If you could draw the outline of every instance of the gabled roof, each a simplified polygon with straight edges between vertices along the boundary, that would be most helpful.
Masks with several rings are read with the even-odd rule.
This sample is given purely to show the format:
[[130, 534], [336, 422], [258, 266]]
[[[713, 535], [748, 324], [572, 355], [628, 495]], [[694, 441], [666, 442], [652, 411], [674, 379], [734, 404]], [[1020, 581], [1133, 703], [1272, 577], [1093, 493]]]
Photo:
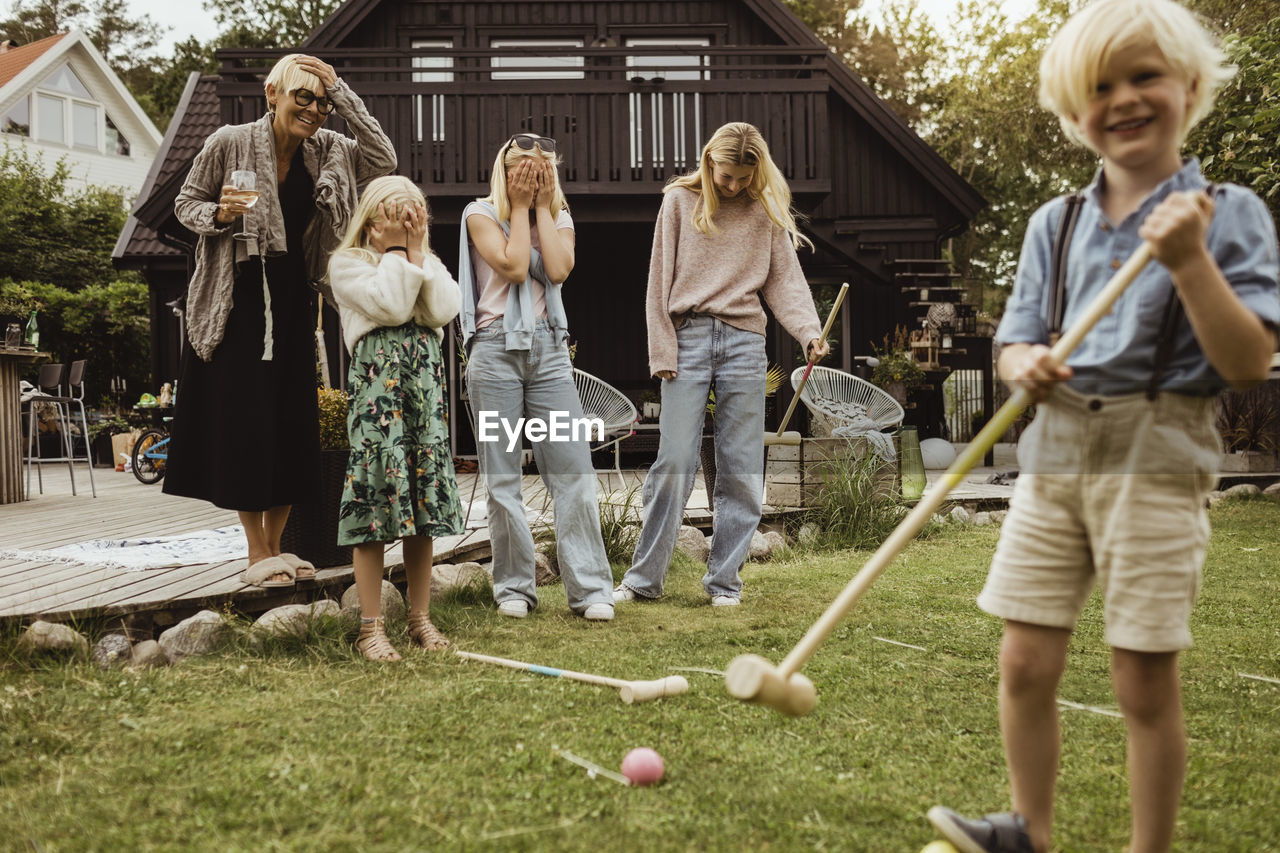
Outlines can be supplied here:
[[[834, 92], [844, 99], [871, 127], [892, 144], [899, 154], [930, 183], [934, 189], [969, 220], [986, 205], [985, 199], [932, 148], [871, 90], [869, 86], [838, 57], [828, 50], [827, 65]], [[787, 42], [799, 46], [827, 47], [781, 0], [739, 0]], [[322, 24], [316, 28], [302, 45], [302, 49], [335, 45], [363, 20], [381, 0], [344, 0]]]
[[67, 34], [60, 33], [32, 43], [18, 47], [12, 48], [0, 55], [0, 87], [2, 87], [52, 47]]
[[[5, 62], [13, 62], [12, 73], [5, 77], [0, 73], [0, 109], [4, 109], [39, 83], [62, 62], [75, 58], [81, 72], [82, 82], [101, 100], [106, 91], [115, 97], [109, 105], [113, 120], [131, 141], [142, 141], [144, 136], [151, 146], [159, 145], [161, 134], [97, 49], [82, 31], [73, 31], [55, 36], [0, 54], [0, 69], [9, 69]], [[22, 54], [14, 60], [14, 54]]]
[[219, 77], [192, 72], [145, 181], [139, 191], [134, 208], [113, 250], [113, 258], [118, 264], [126, 259], [165, 256], [183, 256], [182, 252], [160, 239], [157, 230], [172, 212], [172, 202], [185, 179], [192, 161], [207, 139], [220, 125], [219, 103], [215, 90]]

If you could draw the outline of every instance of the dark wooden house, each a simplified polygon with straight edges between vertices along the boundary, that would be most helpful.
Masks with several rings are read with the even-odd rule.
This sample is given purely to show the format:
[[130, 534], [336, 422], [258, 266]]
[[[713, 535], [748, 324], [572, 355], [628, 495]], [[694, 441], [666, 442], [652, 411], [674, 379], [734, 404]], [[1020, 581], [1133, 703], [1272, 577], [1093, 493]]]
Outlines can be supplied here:
[[[665, 181], [696, 166], [702, 143], [724, 121], [749, 121], [761, 129], [789, 182], [817, 249], [800, 257], [821, 304], [843, 280], [850, 283], [832, 366], [849, 369], [898, 325], [917, 326], [930, 301], [962, 299], [939, 252], [944, 240], [964, 230], [985, 201], [777, 0], [347, 0], [298, 49], [326, 58], [365, 100], [397, 147], [400, 172], [418, 182], [432, 203], [432, 245], [455, 270], [460, 212], [467, 201], [486, 194], [494, 155], [513, 131], [524, 129], [557, 138], [563, 162], [561, 177], [577, 225], [577, 264], [564, 294], [580, 367], [633, 394], [656, 387], [648, 376], [643, 304], [654, 221]], [[173, 217], [172, 204], [193, 155], [217, 124], [251, 121], [263, 113], [262, 75], [283, 51], [222, 50], [218, 76], [192, 78], [115, 254], [119, 266], [141, 269], [151, 285], [156, 382], [178, 375], [178, 321], [169, 305], [184, 293], [192, 237]], [[769, 341], [771, 360], [790, 368], [800, 352], [778, 327]], [[989, 341], [975, 339], [965, 350], [976, 367], [989, 362]], [[336, 335], [330, 345], [335, 381], [344, 359]]]

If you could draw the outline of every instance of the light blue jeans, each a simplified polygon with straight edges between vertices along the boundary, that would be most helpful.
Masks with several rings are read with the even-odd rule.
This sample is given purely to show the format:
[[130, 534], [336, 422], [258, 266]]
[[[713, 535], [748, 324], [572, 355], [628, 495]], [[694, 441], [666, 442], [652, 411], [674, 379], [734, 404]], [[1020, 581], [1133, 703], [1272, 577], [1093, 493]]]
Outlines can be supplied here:
[[703, 586], [709, 595], [741, 596], [740, 569], [748, 556], [751, 540], [760, 520], [763, 491], [763, 446], [766, 358], [764, 336], [732, 327], [710, 316], [694, 316], [677, 329], [678, 350], [677, 379], [662, 381], [658, 455], [643, 486], [643, 526], [632, 563], [621, 583], [642, 598], [661, 596], [685, 508], [695, 482], [708, 391], [715, 391], [714, 442], [717, 474], [713, 500], [714, 536]]
[[[552, 411], [567, 412], [570, 419], [583, 417], [566, 345], [555, 342], [549, 329], [539, 322], [530, 350], [506, 351], [501, 319], [478, 331], [467, 362], [466, 379], [476, 420], [486, 411], [514, 426], [520, 417], [550, 420]], [[601, 536], [597, 500], [597, 481], [585, 441], [541, 441], [531, 442], [537, 467], [553, 499], [558, 561], [570, 608], [579, 613], [595, 603], [611, 603], [612, 575]], [[479, 459], [488, 494], [488, 522], [493, 554], [494, 598], [497, 603], [516, 598], [525, 600], [532, 610], [537, 604], [533, 538], [526, 518], [521, 487], [521, 442], [508, 452], [506, 431], [499, 427], [497, 441], [477, 441]]]

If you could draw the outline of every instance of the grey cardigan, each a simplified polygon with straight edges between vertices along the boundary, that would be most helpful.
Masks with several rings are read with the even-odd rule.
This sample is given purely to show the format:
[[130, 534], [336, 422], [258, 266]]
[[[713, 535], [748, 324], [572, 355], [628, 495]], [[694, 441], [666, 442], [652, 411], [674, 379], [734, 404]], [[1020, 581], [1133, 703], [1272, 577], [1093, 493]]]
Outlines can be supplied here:
[[[177, 219], [199, 237], [187, 300], [187, 335], [197, 356], [208, 362], [222, 339], [231, 307], [236, 270], [255, 255], [262, 259], [286, 253], [286, 235], [278, 196], [271, 114], [252, 123], [222, 127], [212, 133], [195, 159], [174, 205]], [[328, 260], [347, 228], [357, 202], [359, 189], [370, 180], [394, 172], [397, 164], [395, 149], [375, 118], [369, 114], [360, 98], [340, 79], [325, 92], [354, 135], [354, 139], [322, 127], [302, 143], [302, 160], [315, 185], [314, 194], [317, 211], [303, 237], [309, 281], [332, 303], [327, 281]], [[232, 170], [247, 168], [257, 172], [260, 197], [256, 207], [235, 223], [223, 226], [215, 220], [222, 186], [228, 183]], [[263, 356], [270, 358], [270, 326]]]

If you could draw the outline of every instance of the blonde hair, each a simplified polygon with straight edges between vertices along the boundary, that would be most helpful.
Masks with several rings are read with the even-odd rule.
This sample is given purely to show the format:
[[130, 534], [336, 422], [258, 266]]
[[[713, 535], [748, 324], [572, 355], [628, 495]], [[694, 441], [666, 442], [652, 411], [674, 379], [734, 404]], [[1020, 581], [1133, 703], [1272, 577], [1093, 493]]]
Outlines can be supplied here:
[[[550, 205], [550, 210], [557, 215], [560, 210], [568, 210], [569, 206], [560, 184], [558, 170], [561, 160], [554, 152], [546, 152], [539, 146], [526, 150], [512, 143], [510, 139], [501, 148], [495, 158], [491, 174], [489, 196], [477, 200], [489, 203], [495, 208], [499, 221], [510, 222], [511, 208], [507, 187], [507, 172], [523, 158], [538, 157], [550, 163], [554, 182], [553, 196]], [[531, 132], [520, 132], [512, 136], [538, 136]]]
[[[402, 205], [417, 203], [427, 207], [427, 200], [419, 187], [406, 177], [394, 175], [377, 178], [369, 183], [361, 196], [348, 228], [334, 254], [345, 253], [359, 257], [371, 263], [378, 263], [379, 254], [368, 248], [367, 225], [374, 224], [382, 219], [378, 211], [379, 204], [383, 205], [388, 217], [395, 217]], [[430, 254], [428, 231], [424, 231], [421, 248], [424, 254]]]
[[279, 98], [299, 89], [306, 89], [319, 96], [324, 87], [319, 78], [314, 74], [300, 67], [297, 61], [307, 55], [301, 54], [290, 54], [281, 58], [272, 68], [264, 82], [264, 92], [267, 86], [273, 86]]
[[672, 179], [664, 188], [664, 193], [678, 186], [700, 193], [701, 201], [693, 216], [694, 226], [703, 233], [710, 235], [718, 231], [713, 220], [720, 202], [714, 183], [714, 164], [753, 168], [754, 172], [746, 191], [751, 198], [762, 203], [771, 221], [790, 235], [794, 247], [807, 246], [813, 249], [813, 243], [799, 231], [796, 214], [791, 205], [791, 191], [784, 177], [773, 161], [763, 136], [755, 126], [744, 122], [733, 122], [721, 126], [706, 143], [701, 153], [699, 167], [696, 171]]
[[1066, 136], [1078, 144], [1091, 148], [1078, 126], [1095, 92], [1101, 75], [1116, 53], [1134, 47], [1154, 47], [1184, 79], [1192, 90], [1192, 101], [1185, 117], [1178, 143], [1211, 109], [1218, 89], [1236, 73], [1218, 42], [1195, 13], [1171, 0], [1098, 0], [1071, 16], [1057, 33], [1041, 58], [1039, 96], [1041, 105], [1057, 114]]

